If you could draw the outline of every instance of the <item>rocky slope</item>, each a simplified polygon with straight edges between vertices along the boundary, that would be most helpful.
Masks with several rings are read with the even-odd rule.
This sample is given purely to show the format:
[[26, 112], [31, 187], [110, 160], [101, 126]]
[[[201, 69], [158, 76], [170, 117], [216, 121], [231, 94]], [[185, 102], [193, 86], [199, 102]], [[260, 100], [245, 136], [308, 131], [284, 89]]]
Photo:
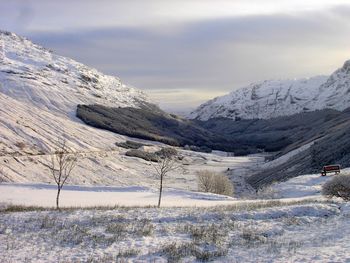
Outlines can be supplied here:
[[328, 108], [339, 110], [343, 110], [350, 106], [350, 60], [344, 63], [343, 67], [337, 70], [329, 77], [323, 76], [319, 76], [307, 79], [291, 80], [270, 80], [252, 84], [246, 87], [236, 90], [225, 96], [215, 98], [199, 106], [196, 110], [191, 113], [189, 117], [193, 119], [207, 120], [211, 118], [224, 117], [234, 119], [267, 119], [282, 116], [286, 116], [301, 112], [305, 112]]

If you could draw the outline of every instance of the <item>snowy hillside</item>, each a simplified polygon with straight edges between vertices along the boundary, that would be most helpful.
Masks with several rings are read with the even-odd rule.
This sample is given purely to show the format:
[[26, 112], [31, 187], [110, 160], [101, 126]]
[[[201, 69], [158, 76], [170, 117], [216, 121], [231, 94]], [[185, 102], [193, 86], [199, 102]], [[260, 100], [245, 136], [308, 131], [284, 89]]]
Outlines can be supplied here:
[[350, 61], [346, 61], [344, 66], [333, 73], [329, 78], [325, 76], [319, 76], [307, 79], [287, 80], [269, 80], [252, 84], [246, 87], [236, 90], [225, 96], [215, 98], [201, 105], [194, 111], [190, 114], [189, 118], [205, 120], [217, 117], [226, 117], [234, 119], [238, 118], [247, 119], [253, 119], [258, 118], [263, 119], [267, 119], [280, 116], [286, 116], [301, 112], [327, 108], [342, 110], [350, 106]]
[[[128, 186], [137, 184], [141, 186], [154, 187], [158, 185], [158, 181], [154, 176], [154, 170], [150, 163], [138, 158], [125, 156], [126, 149], [116, 146], [115, 142], [120, 142], [130, 139], [124, 136], [88, 126], [75, 117], [77, 104], [98, 104], [113, 107], [137, 107], [151, 102], [145, 94], [135, 89], [126, 86], [117, 78], [105, 75], [70, 59], [56, 55], [46, 49], [34, 44], [28, 40], [11, 33], [0, 32], [0, 170], [0, 181], [28, 183], [28, 182], [53, 183], [47, 165], [51, 153], [55, 150], [58, 138], [62, 136], [66, 138], [68, 146], [79, 154], [78, 163], [69, 184]], [[206, 169], [213, 169], [217, 171], [224, 171], [227, 167], [244, 166], [250, 167], [256, 158], [245, 157], [239, 158], [224, 158], [213, 154], [209, 155], [182, 150], [182, 154], [192, 166], [187, 165], [181, 173], [171, 173], [168, 180], [169, 187], [197, 190], [195, 172], [205, 165]], [[160, 143], [146, 142], [159, 150]]]
[[[75, 176], [71, 181], [80, 184], [127, 184], [126, 180], [136, 180], [129, 175], [134, 174], [143, 175], [131, 167], [135, 167], [135, 161], [125, 159], [119, 148], [114, 146], [115, 142], [125, 141], [125, 136], [120, 135], [87, 126], [74, 116], [78, 104], [92, 104], [96, 103], [116, 107], [138, 107], [144, 103], [151, 102], [145, 94], [138, 90], [126, 86], [117, 78], [108, 76], [68, 58], [56, 55], [50, 51], [14, 34], [6, 32], [0, 32], [0, 174], [6, 182], [51, 182], [52, 180], [46, 166], [51, 153], [55, 150], [58, 138], [62, 136], [66, 139], [69, 147], [81, 155], [77, 169], [79, 176]], [[144, 171], [147, 164], [140, 164], [140, 169]], [[105, 160], [107, 154], [112, 161]], [[116, 177], [117, 172], [120, 177]]]
[[[3, 153], [24, 150], [12, 147], [15, 144], [21, 142], [29, 144], [31, 149], [35, 148], [39, 151], [49, 150], [53, 137], [57, 137], [59, 131], [64, 129], [66, 138], [78, 147], [83, 148], [90, 146], [97, 145], [101, 138], [94, 138], [88, 128], [82, 126], [75, 116], [77, 104], [91, 104], [95, 103], [117, 107], [137, 107], [146, 102], [150, 102], [147, 96], [140, 91], [125, 85], [118, 78], [105, 75], [95, 70], [68, 58], [56, 55], [50, 51], [14, 34], [6, 32], [0, 32], [0, 101], [1, 105], [0, 124], [0, 149]], [[95, 143], [90, 141], [96, 139]]]
[[95, 103], [113, 106], [130, 106], [134, 107], [145, 101], [150, 102], [145, 94], [140, 91], [129, 87], [123, 84], [119, 78], [105, 75], [95, 70], [68, 58], [56, 55], [50, 51], [14, 34], [5, 32], [0, 32], [0, 79], [1, 83], [0, 92], [17, 100], [29, 103], [41, 108], [60, 113], [71, 113], [75, 108], [78, 103], [85, 104]]

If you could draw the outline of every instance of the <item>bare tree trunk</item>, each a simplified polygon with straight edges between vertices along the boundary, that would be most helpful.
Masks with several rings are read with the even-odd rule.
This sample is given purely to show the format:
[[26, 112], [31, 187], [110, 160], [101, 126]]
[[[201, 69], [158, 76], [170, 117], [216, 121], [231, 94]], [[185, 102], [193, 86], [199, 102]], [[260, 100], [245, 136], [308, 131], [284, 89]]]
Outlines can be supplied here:
[[159, 208], [161, 203], [162, 191], [163, 185], [162, 187], [163, 181], [163, 175], [161, 175], [160, 182], [159, 194], [158, 207]]
[[59, 205], [59, 198], [61, 189], [59, 185], [58, 188], [56, 200], [56, 209], [59, 210], [60, 210]]

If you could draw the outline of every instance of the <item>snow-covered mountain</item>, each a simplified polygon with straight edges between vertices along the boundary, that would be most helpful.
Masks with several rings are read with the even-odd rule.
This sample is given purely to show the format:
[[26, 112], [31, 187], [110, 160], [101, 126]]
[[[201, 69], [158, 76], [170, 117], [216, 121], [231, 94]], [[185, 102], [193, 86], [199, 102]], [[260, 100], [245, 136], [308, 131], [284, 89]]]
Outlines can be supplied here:
[[50, 51], [14, 34], [6, 32], [0, 32], [0, 92], [17, 100], [29, 103], [41, 108], [62, 113], [69, 113], [76, 108], [77, 103], [83, 103], [87, 104], [96, 103], [106, 105], [126, 107], [125, 106], [137, 107], [143, 101], [149, 102], [149, 100], [143, 92], [127, 86], [122, 83], [120, 79], [112, 76], [107, 76], [96, 70], [88, 67], [71, 59], [56, 55]]
[[[119, 78], [105, 75], [98, 71], [75, 61], [55, 54], [49, 50], [37, 45], [26, 39], [9, 32], [0, 32], [0, 180], [19, 182], [52, 182], [49, 172], [45, 166], [50, 158], [49, 154], [56, 150], [58, 138], [64, 137], [72, 151], [80, 152], [80, 156], [76, 172], [70, 183], [115, 184], [121, 185], [143, 180], [148, 180], [142, 172], [147, 171], [147, 165], [126, 159], [121, 149], [115, 146], [115, 142], [125, 141], [127, 137], [88, 126], [75, 116], [77, 104], [99, 104], [114, 107], [138, 107], [144, 104], [153, 102], [143, 92], [124, 85]], [[149, 180], [148, 185], [154, 182]]]
[[[77, 137], [78, 133], [76, 129], [81, 122], [74, 116], [78, 104], [98, 104], [115, 107], [138, 107], [144, 103], [152, 103], [148, 96], [140, 91], [123, 84], [119, 78], [105, 75], [98, 71], [75, 61], [55, 54], [51, 51], [35, 44], [28, 40], [10, 32], [0, 32], [0, 142], [0, 148], [8, 149], [13, 148], [14, 142], [22, 141], [44, 150], [48, 149], [51, 140], [50, 136], [57, 136], [57, 131], [63, 128], [72, 141], [77, 140], [81, 146], [87, 139], [91, 140], [91, 135]], [[39, 134], [33, 135], [34, 130]], [[32, 128], [28, 132], [28, 127]], [[41, 133], [42, 129], [46, 131]]]
[[268, 80], [261, 82], [251, 84], [248, 86], [234, 91], [224, 96], [215, 98], [201, 105], [188, 116], [193, 119], [207, 120], [211, 118], [220, 117], [248, 119], [256, 119], [254, 118], [266, 119], [281, 116], [286, 116], [301, 112], [310, 111], [327, 108], [342, 110], [350, 106], [350, 60], [344, 63], [343, 67], [334, 72], [330, 77], [324, 76], [319, 76], [305, 79], [287, 80]]

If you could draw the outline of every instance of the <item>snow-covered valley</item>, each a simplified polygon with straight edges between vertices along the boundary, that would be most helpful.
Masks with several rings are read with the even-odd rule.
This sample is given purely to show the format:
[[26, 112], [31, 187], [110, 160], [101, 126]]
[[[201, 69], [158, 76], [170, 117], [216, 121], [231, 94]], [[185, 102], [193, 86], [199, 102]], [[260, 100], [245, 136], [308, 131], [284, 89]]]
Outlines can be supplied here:
[[[142, 153], [155, 153], [170, 146], [158, 142], [132, 138], [89, 126], [79, 120], [75, 115], [78, 104], [139, 108], [153, 103], [146, 94], [122, 83], [119, 78], [108, 76], [68, 58], [62, 57], [23, 38], [9, 32], [0, 32], [0, 262], [190, 262], [207, 261], [232, 262], [349, 262], [349, 205], [338, 199], [328, 200], [321, 196], [322, 185], [332, 177], [315, 174], [304, 175], [257, 190], [248, 185], [245, 180], [249, 176], [263, 169], [272, 168], [288, 163], [301, 153], [310, 149], [314, 140], [270, 162], [265, 161], [269, 154], [263, 153], [239, 157], [226, 152], [214, 151], [208, 153], [191, 151], [184, 147], [174, 147], [179, 157], [176, 161], [179, 166], [167, 174], [164, 183], [164, 190], [161, 209], [157, 207], [159, 184], [153, 162], [127, 155], [128, 149], [119, 146], [126, 141], [142, 143]], [[320, 105], [328, 105], [342, 97], [342, 106], [349, 102], [345, 89], [349, 65], [330, 78], [321, 77], [299, 81], [262, 83], [261, 87], [269, 86], [268, 102], [257, 86], [251, 96], [247, 96], [247, 89], [236, 99], [250, 109], [243, 114], [260, 113], [254, 117], [264, 118], [272, 112], [255, 108], [242, 98], [263, 98], [263, 104], [274, 108], [273, 114], [297, 112], [312, 100], [315, 110]], [[50, 167], [51, 157], [57, 156], [57, 145], [60, 138], [65, 140], [69, 149], [77, 158], [77, 165], [63, 187], [60, 199], [62, 211], [54, 211], [57, 188]], [[197, 172], [203, 170], [227, 175], [235, 187], [233, 196], [199, 192]], [[321, 86], [325, 92], [318, 94], [316, 88], [307, 93], [306, 88]], [[283, 96], [285, 103], [271, 105], [270, 97], [279, 102]], [[304, 94], [308, 99], [299, 98], [296, 94]], [[332, 99], [328, 94], [334, 92], [338, 95]], [[321, 103], [314, 102], [319, 95]], [[294, 105], [286, 110], [287, 104]], [[335, 89], [329, 91], [326, 85]]]

